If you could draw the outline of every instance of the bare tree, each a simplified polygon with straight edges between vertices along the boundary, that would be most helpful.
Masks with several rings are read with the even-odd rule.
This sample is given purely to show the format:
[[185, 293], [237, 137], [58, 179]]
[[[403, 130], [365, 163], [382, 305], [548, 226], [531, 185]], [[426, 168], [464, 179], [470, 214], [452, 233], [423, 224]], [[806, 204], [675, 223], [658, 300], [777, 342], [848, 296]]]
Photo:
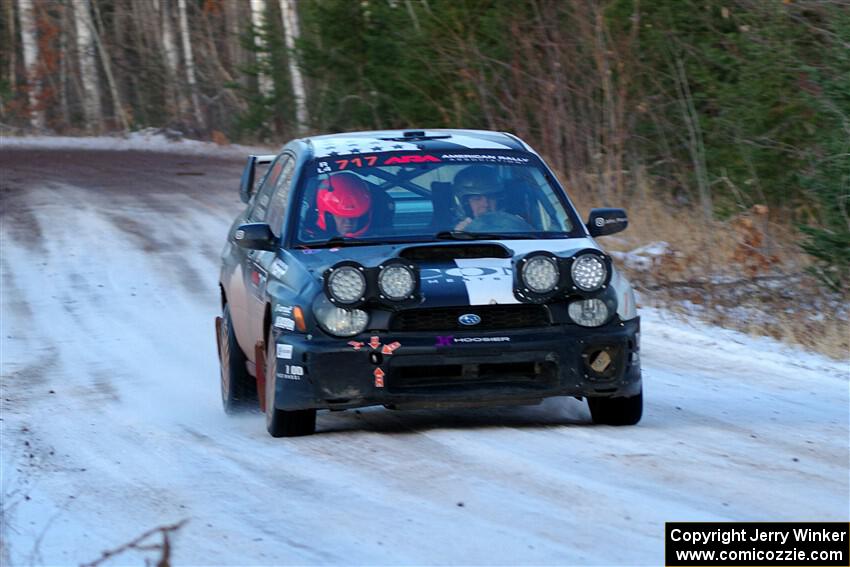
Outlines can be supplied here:
[[179, 55], [176, 44], [169, 5], [169, 0], [154, 0], [154, 6], [158, 14], [161, 25], [161, 34], [160, 38], [163, 50], [167, 76], [166, 87], [172, 108], [171, 109], [179, 118], [185, 113], [185, 104], [178, 83]]
[[253, 27], [254, 41], [257, 52], [256, 58], [259, 67], [258, 78], [258, 85], [261, 95], [267, 97], [271, 95], [273, 86], [271, 77], [265, 72], [267, 65], [269, 55], [267, 46], [262, 34], [265, 32], [266, 8], [267, 10], [266, 0], [251, 0], [251, 14]]
[[44, 110], [41, 106], [42, 82], [39, 69], [39, 54], [37, 36], [37, 23], [32, 0], [18, 0], [18, 12], [21, 35], [29, 105], [30, 123], [33, 128], [43, 129], [46, 123]]
[[306, 96], [303, 77], [296, 58], [295, 43], [300, 36], [300, 29], [297, 11], [297, 6], [294, 0], [279, 0], [280, 5], [286, 46], [288, 53], [288, 64], [295, 104], [296, 114], [296, 131], [300, 135], [307, 131], [307, 119]]
[[15, 86], [17, 78], [16, 69], [17, 56], [16, 55], [17, 35], [15, 23], [15, 11], [13, 2], [6, 3], [7, 13], [6, 19], [8, 27], [8, 58], [8, 80], [11, 87]]
[[[242, 46], [241, 42], [243, 10], [241, 8], [248, 5], [242, 0], [231, 0], [224, 3], [224, 12], [226, 36], [225, 44], [227, 60], [231, 70], [240, 68], [244, 66], [248, 60], [248, 53]], [[240, 82], [244, 84], [244, 77], [240, 75]]]
[[[91, 31], [100, 56], [112, 99], [114, 116], [118, 123], [119, 127], [125, 130], [129, 130], [129, 123], [121, 101], [116, 81], [113, 73], [111, 59], [98, 30], [104, 28], [100, 15], [97, 3], [93, 4], [95, 17], [97, 21], [97, 26], [92, 26]], [[83, 0], [87, 5], [89, 0]]]
[[195, 67], [192, 48], [189, 31], [185, 0], [178, 0], [178, 9], [186, 74], [196, 123], [201, 129], [205, 129], [205, 122], [199, 104], [195, 72]]
[[98, 132], [102, 129], [102, 121], [103, 117], [100, 93], [100, 83], [97, 71], [95, 55], [96, 46], [92, 32], [94, 28], [89, 7], [88, 0], [73, 0], [72, 4], [73, 8], [77, 45], [77, 52], [83, 89], [83, 106], [86, 123], [86, 129]]

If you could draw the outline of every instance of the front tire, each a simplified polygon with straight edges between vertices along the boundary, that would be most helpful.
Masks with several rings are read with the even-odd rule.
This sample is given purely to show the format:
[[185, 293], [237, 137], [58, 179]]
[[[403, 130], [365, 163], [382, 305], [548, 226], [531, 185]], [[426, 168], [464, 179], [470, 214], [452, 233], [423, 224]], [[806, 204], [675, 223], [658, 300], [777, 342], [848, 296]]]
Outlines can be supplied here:
[[222, 402], [224, 410], [227, 414], [232, 414], [247, 410], [256, 405], [256, 380], [248, 374], [246, 367], [246, 358], [237, 342], [228, 304], [225, 304], [218, 337], [221, 374], [220, 378]]
[[636, 395], [630, 397], [612, 398], [588, 397], [588, 404], [593, 422], [597, 424], [613, 425], [617, 426], [630, 425], [634, 425], [639, 422], [642, 416], [643, 405], [642, 391]]
[[315, 432], [316, 422], [316, 409], [296, 410], [290, 411], [280, 410], [275, 407], [276, 381], [276, 367], [277, 361], [273, 336], [269, 331], [266, 342], [266, 371], [265, 375], [266, 391], [265, 401], [266, 409], [266, 426], [270, 435], [275, 438], [311, 435]]

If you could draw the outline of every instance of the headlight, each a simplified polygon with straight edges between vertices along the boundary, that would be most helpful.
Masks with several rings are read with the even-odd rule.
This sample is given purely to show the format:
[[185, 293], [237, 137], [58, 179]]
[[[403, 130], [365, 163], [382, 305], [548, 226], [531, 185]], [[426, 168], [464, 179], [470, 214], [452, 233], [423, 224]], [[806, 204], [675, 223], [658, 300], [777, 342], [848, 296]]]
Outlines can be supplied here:
[[327, 278], [327, 288], [331, 301], [347, 305], [355, 303], [363, 299], [366, 289], [366, 280], [362, 270], [350, 265], [345, 265], [331, 270]]
[[598, 327], [605, 323], [609, 317], [609, 311], [604, 301], [597, 299], [587, 299], [571, 302], [568, 307], [568, 313], [570, 317], [576, 324], [587, 327]]
[[554, 290], [557, 285], [560, 276], [558, 268], [554, 260], [547, 256], [540, 255], [531, 257], [523, 264], [521, 272], [522, 279], [524, 286], [534, 293], [545, 294]]
[[608, 270], [603, 258], [596, 254], [584, 254], [575, 258], [571, 267], [571, 275], [573, 282], [580, 290], [588, 292], [597, 290], [603, 285], [607, 278], [608, 274]]
[[406, 266], [398, 264], [393, 264], [382, 268], [378, 277], [378, 285], [381, 295], [392, 300], [401, 300], [410, 298], [414, 291], [416, 285], [416, 281], [413, 270]]
[[315, 304], [314, 313], [319, 324], [326, 331], [334, 335], [342, 337], [347, 337], [357, 335], [365, 330], [369, 321], [369, 316], [365, 311], [358, 309], [353, 309], [347, 310], [331, 304], [323, 298]]

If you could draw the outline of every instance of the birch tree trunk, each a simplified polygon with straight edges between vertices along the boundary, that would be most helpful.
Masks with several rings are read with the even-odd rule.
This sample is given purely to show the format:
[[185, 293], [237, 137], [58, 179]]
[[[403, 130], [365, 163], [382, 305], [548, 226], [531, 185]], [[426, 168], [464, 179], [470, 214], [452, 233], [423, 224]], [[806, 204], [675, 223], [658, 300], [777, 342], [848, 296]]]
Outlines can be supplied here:
[[[248, 60], [247, 53], [241, 44], [242, 24], [241, 26], [243, 11], [240, 9], [242, 0], [231, 0], [224, 3], [224, 11], [225, 19], [227, 56], [229, 69], [232, 75], [234, 70], [238, 70], [244, 66]], [[238, 73], [240, 83], [245, 85], [244, 74]]]
[[17, 56], [16, 58], [17, 35], [15, 23], [15, 10], [13, 1], [6, 4], [7, 12], [6, 20], [8, 23], [8, 30], [9, 34], [8, 45], [9, 46], [8, 53], [9, 60], [8, 63], [8, 83], [13, 90], [17, 81], [16, 66]]
[[267, 97], [271, 96], [273, 87], [271, 77], [264, 72], [265, 67], [267, 67], [269, 55], [265, 40], [262, 35], [266, 29], [265, 23], [266, 5], [266, 0], [251, 0], [251, 14], [253, 27], [254, 43], [257, 50], [256, 58], [258, 66], [260, 67], [258, 74], [258, 85], [260, 93], [263, 97]]
[[95, 55], [96, 47], [92, 33], [94, 27], [89, 9], [88, 0], [72, 0], [76, 35], [77, 50], [83, 91], [83, 106], [87, 130], [98, 132], [102, 131], [102, 122], [103, 118], [99, 79], [97, 69]]
[[303, 135], [307, 129], [307, 119], [306, 96], [303, 77], [297, 62], [295, 47], [296, 40], [300, 37], [300, 29], [296, 5], [294, 0], [279, 0], [282, 15], [285, 43], [288, 53], [288, 64], [295, 104], [296, 116], [296, 130], [298, 135]]
[[202, 130], [206, 128], [204, 119], [199, 104], [192, 48], [190, 39], [186, 9], [186, 0], [178, 0], [179, 19], [181, 32], [185, 66], [187, 79], [191, 97], [192, 105], [196, 123]]
[[59, 47], [59, 82], [58, 87], [60, 102], [60, 109], [63, 126], [70, 126], [71, 120], [68, 99], [68, 62], [70, 58], [69, 39], [69, 30], [71, 26], [69, 22], [69, 10], [63, 9], [60, 14]]
[[[93, 26], [91, 29], [92, 34], [99, 53], [109, 88], [113, 103], [113, 112], [117, 121], [119, 126], [124, 130], [129, 130], [129, 124], [121, 102], [119, 93], [115, 79], [112, 70], [111, 60], [98, 31], [97, 27]], [[93, 6], [99, 29], [104, 29], [96, 3]], [[84, 0], [87, 5], [89, 0]]]
[[169, 5], [169, 0], [153, 0], [157, 12], [160, 16], [161, 26], [161, 38], [166, 66], [167, 76], [166, 86], [174, 114], [181, 119], [186, 111], [185, 99], [182, 95], [178, 80], [179, 62], [179, 55], [176, 44]]
[[18, 12], [21, 35], [23, 56], [27, 87], [30, 119], [30, 123], [33, 128], [44, 129], [46, 123], [44, 111], [40, 108], [42, 87], [42, 80], [38, 69], [39, 53], [37, 39], [37, 25], [32, 0], [18, 0]]

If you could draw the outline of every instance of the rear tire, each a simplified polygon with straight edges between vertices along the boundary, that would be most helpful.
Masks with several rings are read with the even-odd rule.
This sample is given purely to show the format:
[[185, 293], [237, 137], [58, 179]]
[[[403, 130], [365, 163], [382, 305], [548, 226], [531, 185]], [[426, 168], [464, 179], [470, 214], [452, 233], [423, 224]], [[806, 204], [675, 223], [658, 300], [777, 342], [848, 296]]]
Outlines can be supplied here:
[[221, 324], [219, 328], [220, 370], [221, 368], [220, 378], [222, 402], [224, 411], [229, 414], [237, 413], [254, 407], [256, 403], [256, 381], [248, 372], [246, 368], [246, 357], [237, 342], [229, 309], [229, 305], [225, 304]]
[[593, 422], [597, 424], [613, 425], [617, 426], [630, 425], [634, 425], [639, 422], [642, 416], [643, 403], [642, 398], [642, 391], [636, 395], [631, 397], [611, 398], [588, 397], [588, 404]]
[[276, 379], [276, 357], [274, 341], [270, 331], [266, 341], [266, 372], [265, 376], [266, 388], [265, 402], [266, 406], [266, 426], [269, 433], [273, 438], [311, 435], [315, 432], [316, 422], [316, 409], [296, 410], [290, 411], [280, 410], [275, 407]]

